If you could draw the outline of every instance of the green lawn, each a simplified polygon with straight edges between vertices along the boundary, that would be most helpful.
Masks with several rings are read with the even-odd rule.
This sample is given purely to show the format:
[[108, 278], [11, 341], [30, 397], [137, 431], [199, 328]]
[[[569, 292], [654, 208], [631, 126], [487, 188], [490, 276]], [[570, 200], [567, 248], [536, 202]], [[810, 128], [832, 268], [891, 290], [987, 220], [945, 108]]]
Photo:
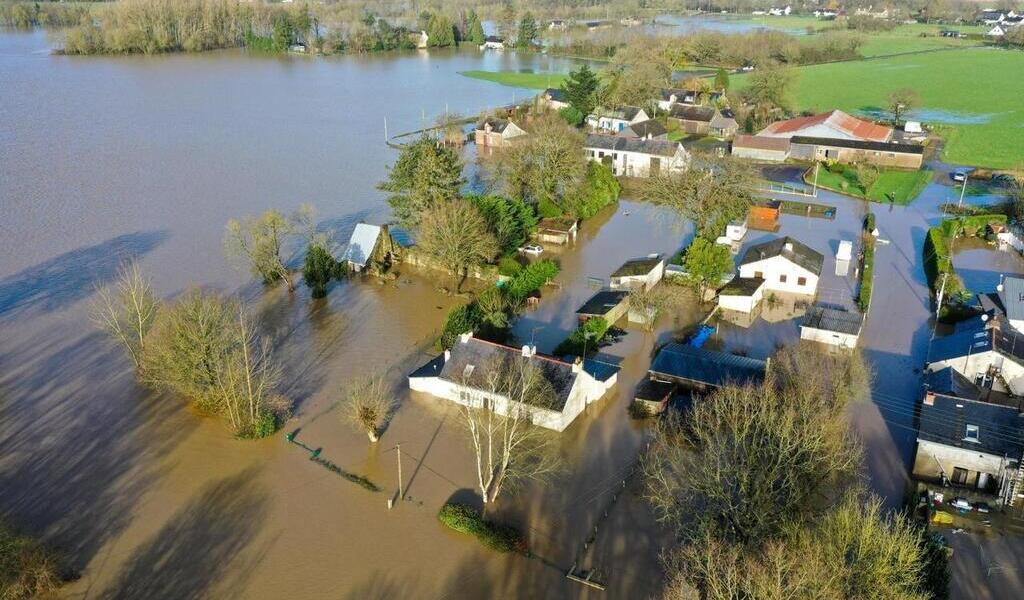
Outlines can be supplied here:
[[508, 86], [532, 89], [558, 88], [568, 74], [562, 73], [534, 73], [530, 72], [470, 70], [461, 72], [462, 75], [469, 77], [493, 82]]
[[[874, 185], [870, 188], [867, 198], [875, 202], [888, 203], [891, 195], [895, 204], [907, 205], [917, 197], [934, 175], [931, 171], [883, 170]], [[858, 197], [865, 197], [864, 188], [859, 181], [853, 168], [847, 168], [841, 173], [834, 173], [820, 167], [817, 180], [818, 186]], [[813, 181], [813, 169], [806, 178], [809, 184]]]
[[[1019, 168], [1024, 162], [1024, 77], [1019, 75], [1024, 69], [1024, 52], [989, 48], [970, 48], [864, 61], [856, 61], [801, 67], [793, 96], [796, 110], [817, 112], [837, 108], [853, 113], [871, 114], [884, 109], [888, 94], [898, 88], [912, 88], [920, 95], [922, 112], [917, 116], [927, 124], [944, 126], [947, 139], [942, 158], [950, 162], [994, 168]], [[744, 75], [732, 78], [737, 86], [743, 86]]]

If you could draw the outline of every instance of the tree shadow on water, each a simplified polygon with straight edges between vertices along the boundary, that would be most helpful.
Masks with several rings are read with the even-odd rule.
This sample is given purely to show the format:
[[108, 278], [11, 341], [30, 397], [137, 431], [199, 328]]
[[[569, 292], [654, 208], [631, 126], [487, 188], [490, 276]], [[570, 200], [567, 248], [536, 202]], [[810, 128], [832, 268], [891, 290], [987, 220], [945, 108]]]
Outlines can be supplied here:
[[0, 280], [0, 318], [25, 317], [60, 310], [90, 295], [97, 285], [103, 285], [114, 279], [121, 263], [151, 252], [169, 237], [167, 229], [121, 235], [95, 245], [77, 249], [57, 256]]
[[172, 517], [153, 537], [134, 552], [134, 558], [127, 564], [111, 590], [107, 590], [103, 597], [121, 600], [144, 598], [151, 600], [183, 600], [214, 596], [217, 589], [227, 592], [240, 589], [261, 556], [261, 552], [246, 552], [261, 527], [268, 509], [268, 496], [258, 481], [254, 467], [230, 476], [210, 483]]

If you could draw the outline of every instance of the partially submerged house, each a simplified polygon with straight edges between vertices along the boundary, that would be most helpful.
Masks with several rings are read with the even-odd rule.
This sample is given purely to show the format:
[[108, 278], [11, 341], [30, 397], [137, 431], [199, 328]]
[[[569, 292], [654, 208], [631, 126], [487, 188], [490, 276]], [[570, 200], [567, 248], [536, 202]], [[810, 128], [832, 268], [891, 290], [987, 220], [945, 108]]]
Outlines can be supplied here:
[[402, 230], [384, 225], [375, 225], [364, 223], [358, 223], [355, 228], [344, 251], [340, 261], [347, 264], [350, 271], [359, 272], [370, 267], [376, 266], [385, 268], [399, 259], [403, 250], [412, 246], [412, 238]]
[[690, 155], [680, 143], [663, 140], [648, 140], [606, 135], [588, 134], [584, 146], [588, 160], [601, 162], [610, 168], [615, 176], [644, 177], [665, 173], [686, 171], [690, 163]]
[[476, 125], [474, 135], [475, 143], [482, 147], [506, 147], [514, 140], [526, 136], [527, 132], [510, 120], [493, 117], [487, 117]]
[[540, 98], [542, 104], [554, 110], [559, 110], [570, 106], [570, 104], [564, 90], [557, 88], [546, 88]]
[[667, 345], [658, 352], [649, 370], [649, 378], [658, 381], [672, 383], [691, 389], [703, 391], [732, 383], [740, 385], [761, 383], [764, 379], [768, 363], [762, 360], [699, 348], [679, 343], [672, 343]]
[[627, 127], [634, 124], [649, 120], [650, 118], [642, 108], [625, 106], [615, 109], [600, 107], [596, 108], [594, 112], [586, 117], [586, 121], [589, 126], [595, 129], [613, 133], [621, 132]]
[[[465, 406], [489, 409], [506, 416], [516, 410], [525, 410], [533, 424], [560, 432], [565, 430], [588, 405], [601, 399], [617, 380], [617, 370], [606, 365], [580, 360], [569, 362], [537, 353], [535, 347], [527, 346], [517, 348], [475, 338], [470, 332], [458, 337], [452, 348], [429, 362], [409, 375], [409, 386], [412, 390], [426, 393]], [[538, 369], [549, 385], [553, 395], [539, 399], [539, 403], [526, 405], [494, 391], [490, 384], [495, 370], [523, 368], [525, 366]]]
[[718, 291], [718, 306], [723, 309], [744, 313], [753, 313], [760, 302], [763, 298], [765, 289], [765, 279], [761, 277], [752, 277], [748, 278], [735, 278]]
[[578, 220], [568, 217], [549, 217], [540, 220], [534, 237], [540, 242], [564, 245], [574, 242], [578, 231]]
[[503, 50], [505, 47], [504, 39], [500, 37], [496, 36], [486, 36], [484, 43], [479, 47], [482, 50], [492, 49], [493, 50]]
[[668, 132], [664, 125], [658, 120], [652, 119], [632, 124], [621, 131], [618, 135], [624, 137], [651, 140], [666, 140]]
[[846, 164], [867, 163], [883, 167], [893, 167], [919, 170], [923, 163], [924, 146], [919, 144], [851, 140], [835, 138], [826, 138], [795, 136], [790, 139], [790, 158], [812, 161], [832, 161]]
[[628, 290], [600, 290], [587, 300], [576, 312], [578, 319], [582, 321], [597, 317], [603, 318], [609, 324], [613, 324], [625, 315], [628, 309]]
[[610, 276], [609, 285], [612, 289], [650, 289], [660, 282], [664, 275], [665, 263], [663, 255], [659, 254], [652, 254], [647, 256], [628, 260], [615, 270]]
[[979, 387], [1024, 397], [1024, 335], [1013, 328], [1004, 317], [990, 318], [982, 315], [958, 324], [952, 334], [934, 338], [930, 346], [926, 370], [930, 372], [942, 370], [949, 367]]
[[839, 347], [852, 349], [856, 347], [863, 324], [863, 316], [859, 313], [848, 311], [816, 304], [811, 306], [804, 315], [800, 327], [800, 338]]
[[793, 238], [787, 236], [752, 246], [747, 250], [740, 262], [740, 278], [763, 278], [767, 290], [798, 294], [815, 295], [824, 260], [823, 255]]
[[1000, 394], [987, 393], [952, 368], [947, 367], [925, 375], [925, 392], [922, 399], [915, 457], [912, 472], [915, 478], [994, 497], [998, 505], [1011, 506], [1022, 490], [1021, 458], [1024, 453], [1024, 407], [1019, 399]]

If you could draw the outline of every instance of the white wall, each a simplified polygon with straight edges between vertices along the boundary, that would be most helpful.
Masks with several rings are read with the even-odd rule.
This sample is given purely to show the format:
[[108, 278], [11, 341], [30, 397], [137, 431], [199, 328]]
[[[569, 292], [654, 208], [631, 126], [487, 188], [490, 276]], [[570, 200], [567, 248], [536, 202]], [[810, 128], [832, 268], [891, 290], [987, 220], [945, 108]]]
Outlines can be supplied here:
[[609, 287], [614, 289], [623, 288], [635, 289], [640, 288], [650, 289], [659, 283], [664, 275], [665, 261], [660, 261], [652, 270], [645, 274], [632, 276], [626, 276], [612, 277], [609, 282]]
[[[770, 290], [798, 294], [815, 295], [818, 282], [818, 276], [781, 256], [775, 256], [740, 266], [740, 277], [745, 278], [755, 277], [759, 273], [766, 281], [765, 288]], [[800, 285], [799, 281], [801, 277], [805, 278], [805, 285]], [[780, 281], [785, 274], [786, 282]]]
[[933, 362], [929, 366], [929, 371], [937, 371], [948, 366], [952, 368], [972, 382], [978, 374], [987, 372], [990, 367], [998, 368], [1002, 375], [1002, 379], [1006, 381], [1009, 388], [1008, 390], [997, 378], [992, 387], [996, 391], [1012, 393], [1016, 395], [1024, 395], [1024, 367], [1012, 361], [993, 351], [985, 351], [953, 359]]
[[660, 159], [659, 173], [686, 171], [689, 164], [688, 156], [684, 150], [680, 150], [672, 157], [658, 156], [636, 152], [627, 152], [594, 148], [586, 148], [586, 154], [588, 159], [593, 161], [602, 162], [605, 157], [612, 156], [612, 168], [615, 175], [633, 177], [646, 177], [650, 175], [652, 158]]
[[973, 451], [969, 448], [959, 448], [925, 440], [918, 440], [918, 446], [912, 473], [920, 477], [937, 478], [943, 472], [948, 479], [952, 479], [954, 467], [962, 468], [972, 472], [970, 483], [976, 485], [976, 473], [987, 473], [995, 479], [995, 486], [997, 490], [1003, 475], [1004, 461], [1002, 457], [982, 452]]
[[824, 330], [805, 326], [801, 326], [801, 339], [813, 341], [840, 347], [853, 348], [856, 346], [858, 339], [857, 335]]

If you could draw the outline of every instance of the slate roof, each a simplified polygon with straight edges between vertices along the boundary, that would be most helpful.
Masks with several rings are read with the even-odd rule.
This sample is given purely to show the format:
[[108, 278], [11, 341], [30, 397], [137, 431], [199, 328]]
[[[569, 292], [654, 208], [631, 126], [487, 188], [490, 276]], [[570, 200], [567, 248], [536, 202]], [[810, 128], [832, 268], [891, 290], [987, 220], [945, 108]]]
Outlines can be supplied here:
[[927, 372], [924, 377], [924, 382], [927, 390], [939, 394], [950, 395], [966, 399], [976, 400], [981, 397], [981, 389], [976, 385], [950, 366], [937, 371]]
[[471, 337], [465, 342], [458, 338], [450, 351], [450, 355], [436, 375], [443, 380], [481, 390], [488, 390], [487, 377], [491, 369], [503, 361], [529, 361], [539, 369], [554, 391], [554, 398], [549, 398], [550, 404], [541, 407], [559, 411], [563, 409], [578, 375], [572, 369], [572, 364], [553, 357], [537, 354], [529, 358], [523, 357], [520, 349]]
[[656, 138], [666, 134], [667, 130], [661, 122], [653, 119], [649, 119], [632, 125], [618, 134], [621, 136], [627, 137], [631, 135], [636, 137], [643, 138], [650, 136]]
[[787, 236], [749, 247], [740, 263], [744, 265], [756, 262], [777, 256], [781, 256], [817, 275], [821, 274], [824, 256], [802, 243], [790, 237]]
[[585, 143], [585, 148], [615, 151], [639, 153], [669, 157], [674, 156], [680, 145], [676, 142], [664, 140], [649, 140], [608, 135], [588, 134]]
[[642, 109], [638, 107], [625, 106], [619, 108], [611, 109], [603, 107], [596, 108], [592, 116], [598, 117], [612, 118], [630, 121], [636, 117]]
[[659, 381], [649, 378], [642, 381], [637, 387], [634, 392], [635, 399], [653, 402], [660, 402], [665, 400], [675, 392], [677, 385], [674, 383]]
[[793, 144], [799, 144], [821, 146], [826, 146], [874, 151], [879, 151], [909, 154], [923, 154], [924, 146], [916, 144], [848, 140], [833, 138], [794, 136], [789, 140]]
[[355, 227], [341, 260], [350, 262], [361, 267], [365, 266], [373, 252], [381, 232], [381, 227], [377, 225], [372, 225], [364, 223], [359, 223]]
[[487, 124], [490, 124], [493, 132], [501, 134], [512, 122], [508, 120], [495, 117], [488, 117], [479, 122], [476, 128], [478, 130], [483, 130]]
[[560, 102], [568, 102], [563, 89], [557, 88], [548, 88], [542, 93], [545, 97], [553, 101]]
[[703, 122], [710, 122], [714, 117], [716, 113], [715, 109], [708, 107], [686, 106], [674, 105], [669, 113], [670, 117], [683, 120]]
[[[981, 401], [942, 395], [935, 395], [932, 404], [922, 403], [918, 438], [964, 449], [1020, 460], [1024, 449], [1024, 419], [1017, 408], [1004, 406]], [[965, 441], [967, 424], [978, 426], [978, 442]]]
[[596, 293], [583, 304], [575, 313], [586, 316], [603, 316], [624, 301], [629, 292], [621, 290], [603, 290]]
[[834, 110], [822, 114], [785, 120], [774, 123], [762, 130], [758, 135], [762, 136], [781, 137], [788, 138], [799, 134], [802, 130], [820, 125], [824, 125], [857, 139], [868, 141], [884, 142], [889, 140], [892, 134], [892, 128], [879, 125], [854, 117], [840, 110]]
[[743, 278], [735, 277], [719, 291], [719, 295], [730, 296], [752, 296], [765, 283], [765, 279], [759, 277]]
[[1012, 320], [1024, 320], [1024, 277], [1005, 276], [1002, 282], [1003, 289], [1001, 301], [1003, 301], [1006, 317]]
[[788, 152], [790, 148], [790, 143], [788, 139], [784, 138], [747, 135], [737, 135], [732, 143], [733, 147], [746, 148], [784, 152]]
[[800, 326], [804, 327], [853, 335], [859, 335], [863, 322], [863, 316], [857, 313], [813, 304], [806, 312]]
[[661, 255], [630, 259], [625, 262], [611, 274], [612, 278], [645, 275], [651, 272], [663, 259]]
[[763, 381], [767, 363], [761, 360], [697, 348], [678, 343], [673, 343], [664, 347], [657, 355], [650, 368], [650, 373], [657, 377], [694, 382], [715, 386], [720, 386], [730, 382], [739, 384], [756, 383]]
[[675, 96], [677, 102], [696, 102], [699, 96], [699, 92], [692, 90], [687, 90], [679, 88], [666, 88], [661, 91], [661, 98], [665, 101], [671, 101], [673, 96]]
[[1002, 317], [997, 317], [987, 324], [980, 316], [958, 324], [953, 334], [933, 339], [928, 357], [929, 362], [950, 360], [981, 352], [994, 351], [1024, 366], [1024, 336], [1011, 327]]

